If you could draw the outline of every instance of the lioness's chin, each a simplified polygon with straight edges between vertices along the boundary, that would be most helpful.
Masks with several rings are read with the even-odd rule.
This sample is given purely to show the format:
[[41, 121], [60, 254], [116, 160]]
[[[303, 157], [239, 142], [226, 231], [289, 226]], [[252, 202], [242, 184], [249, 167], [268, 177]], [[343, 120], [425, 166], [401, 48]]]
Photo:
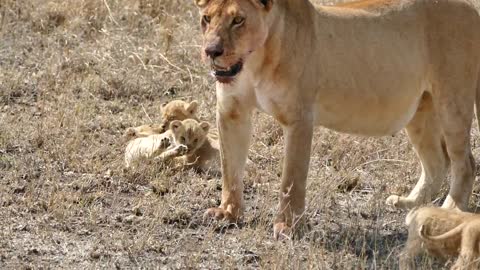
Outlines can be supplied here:
[[229, 84], [233, 82], [234, 82], [235, 78], [236, 77], [226, 77], [218, 76], [214, 76], [217, 81], [224, 84]]
[[226, 84], [232, 83], [235, 79], [238, 74], [242, 71], [243, 65], [243, 61], [239, 60], [237, 63], [227, 68], [223, 68], [212, 64], [212, 69], [211, 74], [218, 82]]

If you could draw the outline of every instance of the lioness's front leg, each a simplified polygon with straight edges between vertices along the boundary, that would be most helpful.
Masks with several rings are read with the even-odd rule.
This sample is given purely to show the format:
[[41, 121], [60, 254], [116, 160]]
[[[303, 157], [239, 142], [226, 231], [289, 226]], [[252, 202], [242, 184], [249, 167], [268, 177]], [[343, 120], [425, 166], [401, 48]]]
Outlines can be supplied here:
[[217, 208], [211, 208], [206, 211], [205, 216], [212, 216], [218, 219], [225, 219], [234, 222], [242, 216], [244, 209], [243, 189], [244, 191], [243, 177], [251, 134], [251, 108], [246, 106], [247, 102], [240, 102], [241, 97], [225, 96], [218, 94], [217, 115], [217, 123], [219, 131], [220, 152], [222, 171], [222, 197], [220, 206]]
[[313, 123], [310, 117], [301, 117], [302, 120], [298, 120], [289, 125], [284, 128], [286, 148], [285, 149], [279, 207], [274, 226], [274, 237], [277, 238], [282, 234], [287, 234], [303, 214], [305, 207], [306, 183], [309, 165], [312, 139], [313, 129]]

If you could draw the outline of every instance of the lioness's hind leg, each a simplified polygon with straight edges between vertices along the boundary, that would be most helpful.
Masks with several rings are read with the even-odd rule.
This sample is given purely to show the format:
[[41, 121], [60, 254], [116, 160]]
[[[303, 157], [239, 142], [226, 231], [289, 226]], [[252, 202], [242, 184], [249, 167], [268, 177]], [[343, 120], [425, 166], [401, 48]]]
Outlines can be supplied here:
[[448, 156], [442, 145], [444, 144], [438, 120], [434, 108], [431, 93], [425, 92], [420, 101], [419, 106], [413, 118], [406, 127], [407, 133], [416, 153], [420, 160], [422, 169], [421, 175], [413, 190], [407, 197], [392, 195], [387, 199], [387, 203], [399, 208], [411, 208], [431, 201], [432, 197], [438, 192], [444, 179], [445, 179], [449, 164]]
[[458, 89], [447, 87], [438, 94], [438, 101], [436, 104], [439, 110], [439, 117], [445, 139], [447, 152], [451, 163], [452, 178], [448, 195], [442, 206], [445, 208], [455, 208], [461, 210], [466, 210], [472, 190], [475, 172], [475, 162], [471, 151], [470, 142], [470, 132], [473, 115], [473, 101], [475, 97], [473, 85], [469, 92], [468, 89]]

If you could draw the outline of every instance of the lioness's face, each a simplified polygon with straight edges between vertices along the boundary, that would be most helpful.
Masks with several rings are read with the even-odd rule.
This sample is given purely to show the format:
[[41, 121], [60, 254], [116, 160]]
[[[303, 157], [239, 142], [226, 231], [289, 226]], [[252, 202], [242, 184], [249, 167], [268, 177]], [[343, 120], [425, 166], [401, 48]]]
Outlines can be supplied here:
[[220, 83], [231, 83], [238, 74], [242, 71], [243, 65], [251, 53], [263, 46], [268, 34], [268, 30], [266, 22], [266, 17], [272, 5], [272, 0], [195, 0], [201, 11], [201, 25], [203, 33], [203, 39], [202, 58], [211, 65], [212, 74]]

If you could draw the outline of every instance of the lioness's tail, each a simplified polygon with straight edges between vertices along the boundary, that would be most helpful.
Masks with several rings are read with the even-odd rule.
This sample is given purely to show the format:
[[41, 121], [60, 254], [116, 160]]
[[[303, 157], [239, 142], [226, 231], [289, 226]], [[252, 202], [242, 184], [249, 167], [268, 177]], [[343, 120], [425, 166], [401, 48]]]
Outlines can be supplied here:
[[440, 240], [438, 241], [446, 240], [457, 235], [461, 233], [464, 227], [466, 226], [467, 222], [463, 222], [454, 228], [440, 235], [433, 236], [429, 235], [426, 234], [426, 227], [427, 226], [423, 225], [419, 228], [419, 233], [420, 237], [426, 240]]

